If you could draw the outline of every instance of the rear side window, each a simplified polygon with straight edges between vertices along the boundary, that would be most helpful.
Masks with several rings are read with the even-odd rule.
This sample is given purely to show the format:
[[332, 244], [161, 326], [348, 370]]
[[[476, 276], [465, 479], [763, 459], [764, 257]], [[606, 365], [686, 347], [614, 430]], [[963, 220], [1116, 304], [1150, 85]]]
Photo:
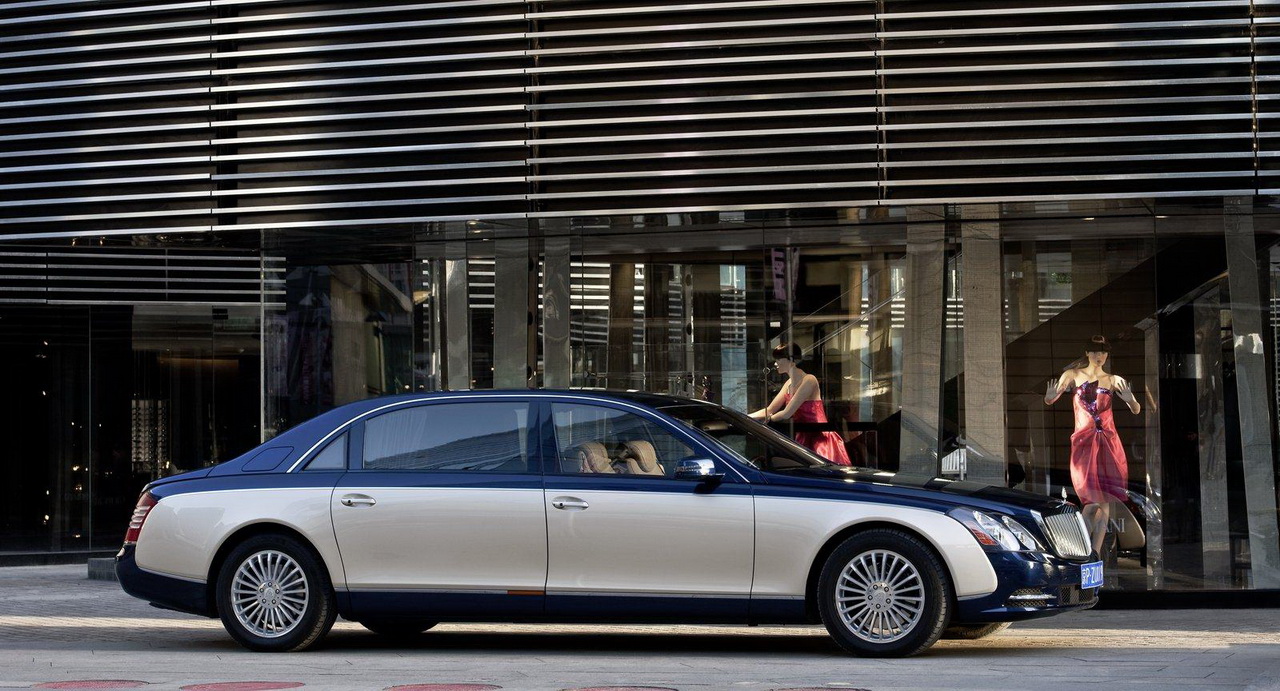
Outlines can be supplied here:
[[474, 403], [442, 403], [393, 411], [368, 420], [365, 425], [363, 468], [367, 470], [522, 473], [530, 472], [529, 433], [529, 405], [521, 402], [478, 402]]

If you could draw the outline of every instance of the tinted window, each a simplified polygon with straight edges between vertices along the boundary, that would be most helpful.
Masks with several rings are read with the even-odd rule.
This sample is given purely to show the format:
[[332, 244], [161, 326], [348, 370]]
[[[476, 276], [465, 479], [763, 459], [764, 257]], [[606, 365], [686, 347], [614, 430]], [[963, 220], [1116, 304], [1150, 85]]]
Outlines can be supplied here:
[[590, 405], [554, 404], [553, 408], [560, 472], [589, 474], [598, 473], [646, 477], [671, 477], [677, 461], [694, 456], [694, 452], [680, 440], [659, 426], [637, 415], [623, 411]]
[[346, 468], [347, 456], [347, 434], [345, 432], [333, 440], [306, 465], [305, 470], [339, 470]]
[[368, 420], [365, 427], [363, 468], [379, 470], [459, 471], [520, 473], [529, 471], [528, 437], [529, 409], [525, 402], [479, 402], [475, 403], [449, 403], [421, 406], [391, 412]]

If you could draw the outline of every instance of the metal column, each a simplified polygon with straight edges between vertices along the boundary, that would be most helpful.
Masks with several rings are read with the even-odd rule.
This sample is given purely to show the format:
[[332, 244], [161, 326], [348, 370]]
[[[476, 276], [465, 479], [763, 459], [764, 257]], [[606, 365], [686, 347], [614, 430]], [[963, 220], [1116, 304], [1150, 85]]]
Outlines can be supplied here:
[[935, 475], [939, 472], [938, 456], [941, 416], [944, 302], [945, 227], [941, 216], [914, 212], [907, 230], [907, 279], [905, 321], [903, 344], [900, 471], [911, 474]]
[[1278, 542], [1276, 490], [1271, 428], [1270, 390], [1262, 318], [1262, 298], [1259, 285], [1259, 266], [1255, 242], [1251, 199], [1233, 198], [1225, 203], [1225, 229], [1239, 427], [1243, 466], [1246, 510], [1248, 519], [1251, 584], [1253, 588], [1280, 588], [1280, 546]]

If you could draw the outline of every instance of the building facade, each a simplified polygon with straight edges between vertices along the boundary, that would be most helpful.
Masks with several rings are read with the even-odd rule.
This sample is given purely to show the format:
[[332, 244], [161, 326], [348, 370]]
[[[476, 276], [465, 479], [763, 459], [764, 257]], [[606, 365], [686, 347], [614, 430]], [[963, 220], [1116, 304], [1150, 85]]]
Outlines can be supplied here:
[[783, 384], [770, 369], [772, 346], [795, 341], [821, 384], [827, 414], [857, 464], [900, 472], [947, 475], [1076, 499], [1071, 473], [1072, 402], [1045, 403], [1046, 390], [1098, 334], [1111, 341], [1109, 369], [1131, 382], [1141, 412], [1114, 411], [1128, 475], [1123, 517], [1114, 519], [1107, 587], [1124, 591], [1280, 590], [1280, 534], [1277, 530], [1277, 331], [1280, 327], [1280, 152], [1276, 132], [1280, 3], [1264, 1], [1117, 2], [1093, 7], [1040, 1], [699, 0], [676, 5], [625, 0], [489, 0], [338, 2], [291, 0], [31, 0], [0, 5], [0, 346], [10, 371], [8, 502], [0, 514], [0, 554], [76, 554], [117, 548], [138, 491], [149, 479], [226, 460], [332, 406], [384, 393], [458, 388], [611, 387], [693, 395], [746, 411], [762, 407]]

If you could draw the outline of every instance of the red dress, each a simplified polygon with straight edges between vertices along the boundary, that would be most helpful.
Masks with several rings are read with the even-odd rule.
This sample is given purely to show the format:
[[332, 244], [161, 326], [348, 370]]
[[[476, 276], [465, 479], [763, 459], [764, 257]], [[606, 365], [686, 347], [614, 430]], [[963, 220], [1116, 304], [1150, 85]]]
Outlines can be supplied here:
[[1114, 424], [1112, 409], [1113, 396], [1110, 390], [1099, 387], [1098, 381], [1084, 383], [1076, 388], [1073, 398], [1075, 429], [1071, 437], [1071, 449], [1070, 466], [1072, 481], [1077, 494], [1083, 503], [1100, 503], [1113, 500], [1124, 501], [1127, 497], [1128, 472], [1126, 455]]
[[[841, 436], [836, 431], [796, 431], [795, 440], [835, 464], [842, 465], [852, 465], [848, 455]], [[811, 399], [802, 403], [790, 419], [796, 422], [809, 423], [828, 423], [822, 401]], [[784, 407], [790, 403], [793, 396], [789, 393], [784, 393]]]

